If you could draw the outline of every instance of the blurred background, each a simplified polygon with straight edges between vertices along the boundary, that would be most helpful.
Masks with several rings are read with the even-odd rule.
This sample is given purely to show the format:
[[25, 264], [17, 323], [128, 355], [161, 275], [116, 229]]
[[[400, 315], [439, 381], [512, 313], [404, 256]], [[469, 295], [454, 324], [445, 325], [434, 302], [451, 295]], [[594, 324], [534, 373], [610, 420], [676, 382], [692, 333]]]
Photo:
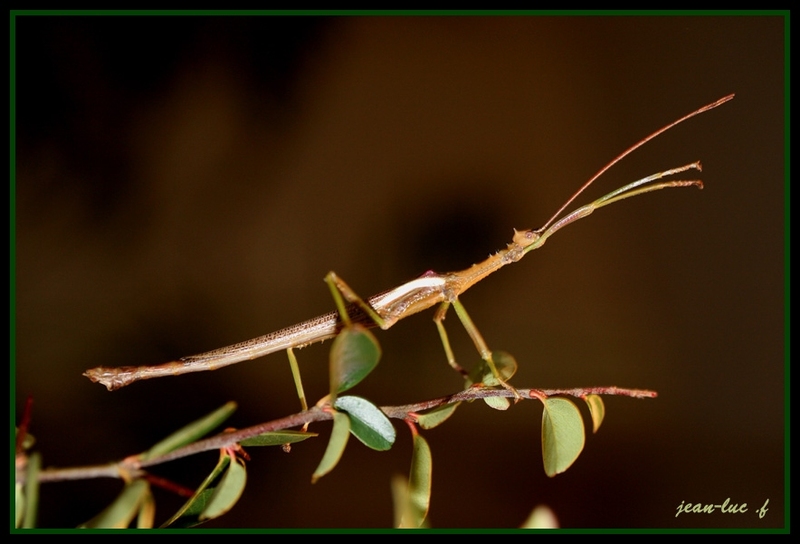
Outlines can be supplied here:
[[[16, 177], [12, 184], [16, 295], [12, 397], [17, 421], [26, 397], [33, 397], [32, 431], [46, 467], [106, 463], [144, 450], [168, 433], [234, 399], [240, 407], [227, 424], [245, 427], [294, 413], [299, 407], [286, 356], [280, 353], [212, 372], [138, 383], [113, 393], [81, 376], [88, 367], [155, 364], [255, 337], [334, 309], [323, 276], [333, 269], [364, 297], [388, 289], [431, 269], [441, 272], [466, 268], [509, 243], [514, 229], [538, 228], [593, 174], [625, 149], [662, 126], [731, 92], [737, 99], [665, 133], [615, 167], [576, 202], [574, 208], [646, 175], [701, 159], [705, 189], [665, 190], [612, 205], [556, 234], [544, 247], [475, 286], [460, 298], [492, 349], [512, 352], [520, 366], [514, 385], [544, 388], [611, 385], [658, 390], [657, 400], [606, 397], [607, 419], [569, 471], [550, 480], [541, 466], [541, 404], [524, 401], [501, 413], [479, 403], [462, 406], [446, 424], [425, 433], [434, 457], [431, 527], [518, 527], [536, 504], [550, 505], [564, 528], [780, 527], [784, 526], [785, 202], [785, 20], [780, 17], [245, 17], [20, 16], [15, 19]], [[326, 446], [329, 423], [311, 426], [321, 436], [284, 453], [278, 448], [251, 448], [245, 496], [231, 512], [206, 527], [391, 527], [390, 478], [409, 471], [412, 439], [402, 423], [393, 450], [376, 453], [352, 439], [338, 468], [312, 486], [309, 480]], [[381, 405], [412, 403], [455, 392], [462, 381], [447, 365], [430, 311], [377, 334], [385, 355], [375, 372], [352, 392]], [[105, 507], [122, 488], [118, 480], [45, 484], [41, 491], [40, 527], [75, 527]], [[310, 403], [327, 393], [327, 342], [297, 352]], [[217, 460], [216, 452], [154, 468], [156, 474], [196, 487]], [[479, 358], [453, 313], [447, 323], [458, 361], [469, 367]], [[720, 504], [728, 498], [749, 512], [675, 515], [680, 502]], [[157, 523], [169, 518], [183, 500], [157, 491]], [[770, 500], [762, 520], [754, 511]]]

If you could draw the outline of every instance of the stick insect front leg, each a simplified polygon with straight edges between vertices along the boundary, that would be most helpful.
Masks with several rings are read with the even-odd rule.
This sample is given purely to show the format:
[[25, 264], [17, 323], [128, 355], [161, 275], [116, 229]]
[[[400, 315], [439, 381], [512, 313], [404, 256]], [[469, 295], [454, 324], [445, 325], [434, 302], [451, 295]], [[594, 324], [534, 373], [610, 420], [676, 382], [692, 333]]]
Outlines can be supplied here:
[[366, 302], [351, 289], [335, 272], [331, 271], [326, 276], [325, 280], [329, 287], [342, 320], [346, 326], [351, 326], [351, 321], [350, 316], [345, 306], [344, 301], [355, 304], [365, 312], [380, 328], [385, 330], [391, 326], [396, 320], [388, 320], [383, 318], [371, 305]]
[[508, 383], [499, 370], [493, 358], [491, 351], [461, 302], [456, 297], [451, 300], [441, 303], [434, 316], [434, 321], [437, 327], [450, 366], [467, 378], [469, 373], [456, 362], [444, 325], [444, 320], [448, 309], [452, 305], [460, 321], [472, 340], [482, 359], [488, 366], [493, 376], [499, 384], [514, 393], [516, 401], [521, 398], [515, 388]]
[[[342, 280], [332, 271], [325, 278], [326, 283], [328, 284], [335, 302], [340, 318], [346, 327], [352, 327], [352, 321], [344, 300], [345, 298], [348, 302], [357, 304], [375, 323], [382, 328], [386, 327], [386, 321], [367, 303], [362, 299]], [[287, 351], [293, 378], [297, 391], [301, 406], [305, 412], [308, 408], [297, 360], [292, 347], [288, 347]], [[308, 423], [306, 423], [301, 430], [306, 431], [308, 427]]]

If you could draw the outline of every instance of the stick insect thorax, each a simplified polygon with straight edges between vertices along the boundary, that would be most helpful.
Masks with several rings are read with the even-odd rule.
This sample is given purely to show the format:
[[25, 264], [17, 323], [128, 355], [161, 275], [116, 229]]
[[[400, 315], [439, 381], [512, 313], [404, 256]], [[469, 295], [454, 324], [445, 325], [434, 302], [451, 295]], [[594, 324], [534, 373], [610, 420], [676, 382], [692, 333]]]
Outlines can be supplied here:
[[[457, 303], [458, 297], [475, 284], [506, 265], [518, 261], [527, 253], [542, 246], [550, 236], [565, 226], [589, 215], [599, 208], [626, 198], [666, 188], [695, 186], [702, 189], [702, 182], [698, 180], [683, 180], [661, 181], [666, 177], [691, 170], [701, 171], [700, 163], [696, 162], [655, 174], [624, 186], [592, 202], [562, 216], [565, 209], [596, 180], [614, 165], [638, 148], [681, 122], [732, 100], [735, 95], [731, 94], [682, 117], [658, 130], [629, 148], [601, 169], [571, 196], [543, 226], [534, 230], [514, 230], [513, 239], [507, 246], [481, 262], [461, 271], [440, 274], [430, 271], [411, 281], [362, 301], [332, 271], [329, 275], [351, 304], [345, 309], [350, 321], [368, 327], [379, 326], [386, 330], [399, 320], [437, 305], [442, 304], [434, 319], [440, 327], [447, 305]], [[103, 384], [111, 391], [139, 380], [215, 369], [283, 350], [298, 348], [335, 337], [343, 327], [343, 323], [336, 311], [251, 340], [155, 366], [99, 367], [88, 370], [83, 374], [91, 380]], [[478, 334], [476, 344], [483, 343]]]

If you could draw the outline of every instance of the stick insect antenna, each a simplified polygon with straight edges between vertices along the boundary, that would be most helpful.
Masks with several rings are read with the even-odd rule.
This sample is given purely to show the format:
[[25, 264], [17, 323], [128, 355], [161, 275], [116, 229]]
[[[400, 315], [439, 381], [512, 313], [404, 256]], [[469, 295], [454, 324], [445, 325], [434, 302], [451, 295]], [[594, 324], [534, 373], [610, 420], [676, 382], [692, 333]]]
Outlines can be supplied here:
[[640, 147], [656, 137], [677, 125], [695, 116], [719, 106], [733, 99], [735, 94], [730, 94], [714, 102], [700, 108], [672, 122], [651, 134], [626, 150], [601, 169], [573, 194], [544, 225], [538, 229], [533, 231], [534, 234], [540, 234], [544, 232], [582, 192], [586, 189], [597, 179], [613, 166], [619, 162], [628, 155]]

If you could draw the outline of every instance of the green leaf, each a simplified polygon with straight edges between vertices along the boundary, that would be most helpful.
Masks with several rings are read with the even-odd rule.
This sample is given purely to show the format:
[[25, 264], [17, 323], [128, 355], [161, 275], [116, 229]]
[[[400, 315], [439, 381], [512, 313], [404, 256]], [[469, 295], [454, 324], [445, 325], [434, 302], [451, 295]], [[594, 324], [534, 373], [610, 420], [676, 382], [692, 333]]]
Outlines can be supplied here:
[[461, 402], [444, 405], [431, 410], [423, 414], [418, 414], [416, 418], [421, 428], [426, 429], [431, 429], [446, 421], [454, 412]]
[[380, 346], [374, 336], [362, 326], [355, 324], [348, 328], [343, 329], [334, 340], [330, 354], [330, 375], [331, 397], [335, 398], [338, 393], [348, 390], [365, 378], [378, 364], [381, 354]]
[[404, 514], [398, 526], [399, 528], [419, 527], [423, 526], [429, 510], [432, 478], [432, 460], [431, 451], [427, 442], [420, 434], [415, 433], [413, 437], [413, 450], [407, 497], [407, 506], [403, 510]]
[[[481, 360], [472, 370], [469, 374], [468, 386], [478, 383], [482, 383], [487, 387], [502, 386], [487, 360]], [[504, 381], [509, 380], [516, 372], [518, 366], [514, 357], [506, 352], [500, 351], [492, 352], [492, 360], [499, 376]]]
[[25, 495], [23, 489], [24, 489], [22, 484], [16, 481], [15, 486], [15, 528], [20, 528], [24, 517], [25, 510]]
[[246, 469], [243, 460], [233, 456], [227, 470], [216, 487], [207, 504], [198, 518], [202, 521], [216, 518], [228, 512], [236, 503], [242, 495], [246, 482]]
[[206, 520], [200, 520], [200, 515], [209, 502], [215, 488], [205, 488], [207, 489], [198, 490], [184, 506], [184, 507], [160, 527], [163, 528], [188, 528], [200, 525]]
[[127, 528], [140, 511], [140, 506], [149, 494], [149, 484], [143, 480], [138, 479], [125, 485], [123, 490], [113, 503], [92, 519], [79, 526], [81, 528]]
[[201, 524], [200, 515], [205, 509], [215, 489], [212, 485], [217, 482], [230, 462], [231, 458], [227, 455], [221, 455], [216, 466], [197, 489], [191, 498], [168, 520], [161, 527], [166, 527], [173, 526], [180, 528], [192, 527]]
[[140, 455], [141, 460], [151, 459], [166, 454], [194, 441], [205, 435], [216, 427], [233, 413], [237, 406], [235, 402], [229, 402], [218, 409], [204, 417], [197, 420], [189, 424], [162, 440], [145, 452]]
[[[491, 355], [500, 378], [504, 381], [508, 381], [517, 372], [518, 365], [514, 357], [509, 353], [502, 351], [496, 351]], [[493, 375], [492, 377], [493, 383], [484, 382], [488, 386], [502, 385], [495, 380]]]
[[396, 438], [395, 430], [388, 417], [376, 406], [365, 399], [355, 396], [345, 396], [337, 399], [334, 405], [336, 409], [346, 412], [350, 417], [350, 432], [367, 446], [375, 450], [382, 451], [390, 449]]
[[426, 518], [419, 519], [419, 515], [415, 513], [409, 500], [409, 481], [404, 475], [395, 474], [391, 480], [391, 487], [394, 509], [394, 528], [427, 528], [429, 525]]
[[24, 528], [34, 528], [36, 525], [36, 517], [38, 509], [39, 487], [39, 472], [41, 468], [41, 455], [37, 452], [33, 452], [28, 459], [26, 469], [26, 477], [24, 489], [18, 485], [17, 490], [16, 513], [16, 526]]
[[[503, 386], [498, 379], [498, 375], [503, 381], [507, 381], [516, 373], [517, 367], [516, 361], [512, 355], [502, 351], [492, 352], [492, 358], [497, 374], [493, 371], [492, 366], [488, 361], [484, 360], [477, 364], [469, 374], [469, 378], [466, 381], [468, 387], [480, 382], [487, 387]], [[507, 410], [511, 404], [508, 399], [504, 397], [486, 397], [483, 400], [487, 405], [496, 410]]]
[[542, 428], [542, 443], [544, 466], [547, 475], [552, 477], [567, 470], [577, 458], [583, 449], [585, 439], [583, 422], [579, 411], [575, 404], [568, 399], [560, 398], [548, 398], [543, 401], [544, 405]]
[[483, 399], [486, 404], [493, 409], [503, 411], [509, 409], [510, 403], [508, 399], [504, 397], [485, 397]]
[[318, 433], [298, 431], [285, 430], [281, 431], [268, 432], [245, 439], [238, 443], [242, 446], [281, 446], [285, 444], [293, 443], [303, 441], [309, 438], [318, 436]]
[[601, 396], [593, 394], [590, 394], [583, 397], [589, 408], [593, 423], [593, 433], [596, 433], [600, 427], [604, 418], [605, 412], [604, 404]]
[[312, 476], [312, 483], [314, 483], [320, 478], [330, 472], [336, 465], [340, 459], [346, 446], [350, 431], [350, 419], [347, 414], [338, 412], [333, 412], [333, 425], [331, 435], [326, 450], [320, 463]]

